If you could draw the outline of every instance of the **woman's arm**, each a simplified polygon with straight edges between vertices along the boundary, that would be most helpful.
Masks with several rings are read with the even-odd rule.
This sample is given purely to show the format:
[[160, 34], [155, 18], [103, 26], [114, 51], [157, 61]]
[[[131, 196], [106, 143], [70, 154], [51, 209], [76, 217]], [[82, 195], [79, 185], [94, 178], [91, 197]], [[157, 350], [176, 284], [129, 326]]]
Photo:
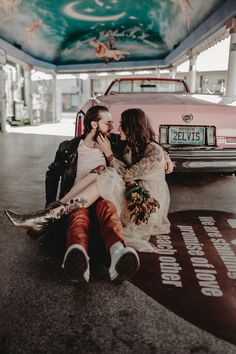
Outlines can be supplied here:
[[109, 140], [105, 137], [99, 136], [97, 140], [98, 147], [103, 151], [107, 158], [109, 162], [110, 166], [114, 167], [117, 171], [123, 178], [128, 180], [131, 179], [141, 179], [141, 178], [159, 165], [161, 160], [163, 157], [163, 152], [162, 148], [160, 148], [158, 144], [154, 143], [154, 142], [149, 144], [146, 149], [144, 157], [139, 161], [131, 166], [132, 167], [127, 167], [123, 162], [114, 157]]
[[132, 179], [133, 180], [142, 179], [142, 177], [146, 175], [154, 169], [160, 165], [160, 162], [163, 157], [163, 152], [161, 148], [156, 144], [154, 143], [150, 143], [146, 149], [144, 157], [142, 158], [136, 163], [129, 167], [128, 168], [125, 164], [114, 157], [110, 159], [110, 166], [114, 167], [122, 177], [126, 180]]
[[111, 164], [111, 160], [115, 159], [116, 160], [117, 160], [117, 164], [119, 164], [120, 168], [125, 168], [126, 166], [127, 165], [118, 159], [116, 159], [114, 155], [113, 154], [112, 147], [111, 149], [111, 144], [108, 138], [100, 134], [97, 139], [97, 147], [103, 152], [106, 157], [106, 158], [110, 166]]
[[173, 171], [173, 167], [174, 169], [173, 163], [169, 155], [166, 151], [164, 151], [165, 165], [165, 173], [168, 174], [172, 173]]

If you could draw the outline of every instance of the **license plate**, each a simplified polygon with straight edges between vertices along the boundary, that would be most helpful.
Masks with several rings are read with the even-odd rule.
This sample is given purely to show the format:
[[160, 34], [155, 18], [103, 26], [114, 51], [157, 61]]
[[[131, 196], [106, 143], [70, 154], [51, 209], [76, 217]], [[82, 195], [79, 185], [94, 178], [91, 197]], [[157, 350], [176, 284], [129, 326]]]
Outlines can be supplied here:
[[185, 144], [200, 145], [204, 145], [205, 143], [205, 127], [199, 127], [179, 126], [171, 126], [169, 129], [169, 143], [172, 144]]

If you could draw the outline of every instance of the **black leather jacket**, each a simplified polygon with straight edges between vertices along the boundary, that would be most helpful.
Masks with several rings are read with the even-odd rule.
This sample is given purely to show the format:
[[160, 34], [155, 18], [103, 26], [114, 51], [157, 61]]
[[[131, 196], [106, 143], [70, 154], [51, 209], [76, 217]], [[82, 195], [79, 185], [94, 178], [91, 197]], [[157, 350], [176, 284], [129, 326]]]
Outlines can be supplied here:
[[[49, 165], [46, 174], [45, 186], [46, 192], [46, 205], [56, 200], [57, 196], [58, 188], [60, 181], [60, 185], [59, 200], [72, 188], [76, 177], [78, 157], [78, 147], [80, 139], [84, 139], [82, 135], [81, 138], [76, 138], [69, 140], [64, 141], [60, 144], [56, 153], [54, 161]], [[120, 144], [119, 135], [111, 134], [110, 139], [113, 152], [116, 157], [119, 157], [122, 149]]]

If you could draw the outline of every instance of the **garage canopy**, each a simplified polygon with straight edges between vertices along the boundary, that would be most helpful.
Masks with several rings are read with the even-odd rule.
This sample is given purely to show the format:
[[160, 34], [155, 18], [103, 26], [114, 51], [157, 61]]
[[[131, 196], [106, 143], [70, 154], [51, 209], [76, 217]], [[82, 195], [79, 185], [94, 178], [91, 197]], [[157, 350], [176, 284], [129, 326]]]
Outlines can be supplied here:
[[127, 0], [80, 0], [76, 1], [56, 0], [0, 0], [0, 46], [11, 56], [35, 66], [52, 69], [59, 71], [84, 70], [154, 66], [167, 66], [173, 64], [191, 48], [198, 45], [208, 37], [224, 26], [226, 22], [236, 14], [236, 0], [230, 0]]

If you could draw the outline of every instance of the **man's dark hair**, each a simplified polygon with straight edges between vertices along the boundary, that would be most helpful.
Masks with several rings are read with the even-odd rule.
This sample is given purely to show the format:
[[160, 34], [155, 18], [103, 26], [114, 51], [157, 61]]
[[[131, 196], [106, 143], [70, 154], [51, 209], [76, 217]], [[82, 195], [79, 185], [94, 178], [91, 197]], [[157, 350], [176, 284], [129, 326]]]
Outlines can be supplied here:
[[84, 130], [83, 135], [86, 136], [91, 130], [91, 123], [92, 121], [96, 122], [100, 121], [102, 117], [101, 117], [100, 113], [103, 112], [109, 112], [108, 108], [104, 106], [100, 106], [98, 105], [90, 108], [89, 109], [85, 115], [83, 125], [84, 123]]

